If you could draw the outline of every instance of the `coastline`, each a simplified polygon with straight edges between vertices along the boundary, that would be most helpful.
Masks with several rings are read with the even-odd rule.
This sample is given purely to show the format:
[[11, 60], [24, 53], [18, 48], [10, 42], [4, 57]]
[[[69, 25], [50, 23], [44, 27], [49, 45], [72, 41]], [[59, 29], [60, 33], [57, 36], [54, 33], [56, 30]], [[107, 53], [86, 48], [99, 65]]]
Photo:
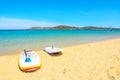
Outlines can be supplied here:
[[[26, 73], [19, 70], [18, 65], [18, 61], [19, 55], [21, 51], [17, 51], [16, 54], [11, 54], [3, 56], [0, 56], [0, 65], [1, 67], [0, 72], [0, 76], [1, 80], [10, 80], [8, 79], [15, 80], [30, 80], [28, 79], [35, 80], [41, 79], [46, 80], [59, 80], [57, 79], [64, 80], [104, 80], [110, 80], [114, 79], [119, 80], [120, 78], [119, 73], [120, 75], [120, 38], [115, 39], [107, 40], [95, 42], [84, 44], [68, 46], [69, 47], [64, 47], [62, 48], [63, 50], [61, 55], [51, 56], [43, 51], [36, 51], [40, 57], [42, 61], [42, 67], [38, 70], [34, 72]], [[11, 74], [14, 73], [16, 74]]]
[[107, 40], [115, 38], [119, 38], [120, 36], [120, 31], [116, 31], [112, 30], [114, 31], [98, 30], [39, 30], [41, 31], [37, 30], [16, 30], [12, 31], [14, 30], [11, 30], [7, 31], [0, 31], [1, 35], [0, 36], [0, 52], [1, 50], [0, 56], [9, 54], [17, 52], [18, 50], [31, 49], [35, 50], [35, 51], [43, 49], [48, 46], [52, 46], [52, 45], [56, 47], [68, 47], [72, 45], [80, 44], [84, 44], [88, 43], [101, 41], [103, 40]]
[[[91, 42], [91, 40], [87, 42], [78, 43], [80, 42], [76, 43], [78, 42], [67, 45], [65, 44], [64, 46], [62, 43], [62, 46], [58, 45], [54, 46], [57, 47], [59, 46], [59, 48], [63, 48], [75, 46], [80, 45], [89, 44], [99, 42], [111, 40], [116, 39], [118, 39], [118, 37], [114, 38], [111, 38], [98, 40], [92, 40]], [[3, 52], [5, 51], [1, 51], [0, 56], [5, 56], [9, 55], [20, 54], [20, 52], [21, 52], [25, 49], [19, 49], [18, 51], [18, 49], [14, 51], [9, 51], [11, 52], [7, 51]], [[26, 48], [29, 49], [30, 49], [34, 51], [43, 51], [43, 49], [47, 46], [45, 46], [41, 48], [36, 47], [36, 49], [34, 48], [35, 49], [31, 48]], [[50, 44], [50, 46], [51, 46], [51, 45]], [[6, 54], [6, 52], [7, 52], [7, 53]], [[8, 52], [9, 52], [9, 53], [8, 54]]]

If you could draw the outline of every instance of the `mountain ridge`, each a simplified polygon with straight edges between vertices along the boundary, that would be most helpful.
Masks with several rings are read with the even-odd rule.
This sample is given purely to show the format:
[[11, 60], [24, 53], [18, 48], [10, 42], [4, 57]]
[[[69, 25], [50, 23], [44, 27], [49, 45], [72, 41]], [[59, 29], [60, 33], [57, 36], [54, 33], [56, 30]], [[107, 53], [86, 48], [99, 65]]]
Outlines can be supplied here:
[[59, 26], [49, 27], [43, 27], [35, 26], [28, 29], [31, 30], [120, 30], [120, 28], [116, 28], [108, 27], [103, 27], [89, 26], [79, 27], [75, 26], [61, 25], [57, 25]]

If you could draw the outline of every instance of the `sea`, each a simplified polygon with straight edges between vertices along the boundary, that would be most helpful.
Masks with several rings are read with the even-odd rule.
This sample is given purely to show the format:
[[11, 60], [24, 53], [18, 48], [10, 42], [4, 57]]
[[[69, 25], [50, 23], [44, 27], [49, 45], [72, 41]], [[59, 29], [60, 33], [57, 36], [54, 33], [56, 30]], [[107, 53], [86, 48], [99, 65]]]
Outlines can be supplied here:
[[117, 38], [120, 38], [120, 30], [0, 30], [0, 56], [8, 54], [10, 54], [14, 53], [19, 50], [21, 51], [25, 49], [39, 50], [43, 50], [46, 47], [51, 46], [60, 47], [60, 48], [73, 45], [88, 43], [93, 42], [105, 40]]

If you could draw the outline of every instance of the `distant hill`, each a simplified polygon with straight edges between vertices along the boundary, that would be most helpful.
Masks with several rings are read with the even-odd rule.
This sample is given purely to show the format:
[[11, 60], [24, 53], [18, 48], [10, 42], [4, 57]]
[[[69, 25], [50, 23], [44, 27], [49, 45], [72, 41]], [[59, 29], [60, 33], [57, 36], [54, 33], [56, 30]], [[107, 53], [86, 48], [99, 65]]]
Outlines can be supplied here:
[[60, 26], [51, 27], [51, 29], [55, 29], [59, 30], [57, 29], [64, 30], [68, 30], [66, 29], [72, 30], [76, 30], [81, 28], [79, 27], [70, 26], [64, 25], [58, 25]]
[[81, 27], [81, 30], [118, 30], [119, 29], [120, 31], [120, 28], [111, 28], [101, 27], [89, 26], [84, 26], [86, 27]]
[[120, 30], [120, 28], [109, 28], [101, 27], [91, 26], [79, 27], [73, 26], [61, 25], [57, 25], [59, 26], [51, 27], [32, 27], [28, 29], [31, 30]]

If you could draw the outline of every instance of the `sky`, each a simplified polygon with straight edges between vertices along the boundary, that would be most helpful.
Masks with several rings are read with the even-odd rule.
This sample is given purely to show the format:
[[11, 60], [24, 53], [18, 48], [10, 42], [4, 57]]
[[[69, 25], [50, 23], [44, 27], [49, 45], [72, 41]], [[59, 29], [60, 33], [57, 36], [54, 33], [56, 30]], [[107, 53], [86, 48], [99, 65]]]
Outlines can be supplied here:
[[108, 27], [116, 27], [120, 28], [120, 0], [0, 0], [0, 29], [22, 29], [31, 27], [35, 26], [48, 27], [52, 27], [58, 25], [65, 25], [78, 26], [80, 27], [85, 26], [89, 26]]

